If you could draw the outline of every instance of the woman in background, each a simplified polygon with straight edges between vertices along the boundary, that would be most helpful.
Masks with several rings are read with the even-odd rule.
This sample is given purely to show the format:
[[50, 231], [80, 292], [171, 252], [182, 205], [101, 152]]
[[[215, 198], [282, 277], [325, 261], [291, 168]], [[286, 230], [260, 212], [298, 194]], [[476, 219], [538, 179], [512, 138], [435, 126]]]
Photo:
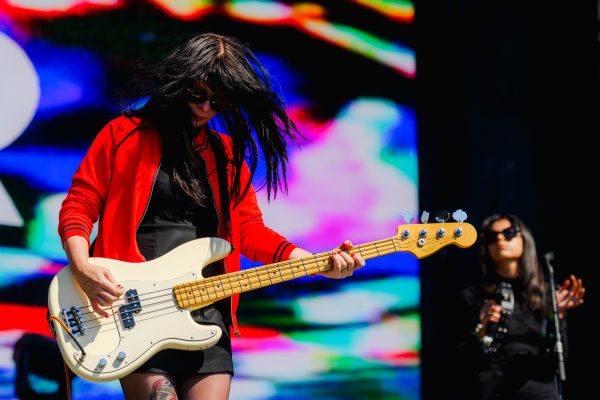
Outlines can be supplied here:
[[[477, 384], [477, 397], [483, 399], [555, 399], [557, 391], [554, 380], [558, 366], [553, 351], [555, 340], [550, 295], [556, 296], [562, 338], [566, 343], [566, 311], [583, 303], [585, 291], [581, 280], [572, 275], [558, 288], [549, 288], [539, 262], [534, 239], [530, 230], [518, 216], [511, 214], [498, 214], [487, 217], [482, 225], [480, 254], [483, 279], [482, 284], [469, 287], [462, 291], [461, 298], [466, 311], [465, 334], [468, 338], [461, 349], [470, 355], [469, 364]], [[504, 310], [501, 304], [509, 305], [513, 310]], [[497, 293], [507, 296], [498, 298]]]

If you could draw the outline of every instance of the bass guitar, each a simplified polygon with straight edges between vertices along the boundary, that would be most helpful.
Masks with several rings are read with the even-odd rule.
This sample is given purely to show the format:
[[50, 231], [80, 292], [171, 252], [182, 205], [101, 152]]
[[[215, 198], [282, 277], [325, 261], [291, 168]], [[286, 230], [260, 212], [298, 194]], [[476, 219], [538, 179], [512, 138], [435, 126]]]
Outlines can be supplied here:
[[[214, 325], [197, 324], [192, 318], [190, 312], [230, 296], [330, 270], [330, 252], [319, 253], [305, 258], [285, 261], [205, 278], [201, 275], [204, 267], [227, 256], [231, 249], [230, 244], [221, 238], [199, 238], [186, 243], [156, 259], [140, 263], [130, 263], [107, 258], [91, 257], [90, 263], [107, 268], [125, 289], [124, 296], [107, 308], [108, 318], [101, 317], [93, 311], [88, 299], [75, 280], [69, 267], [63, 268], [52, 280], [48, 293], [49, 320], [65, 362], [76, 375], [91, 381], [108, 381], [120, 378], [132, 372], [160, 350], [170, 348], [189, 350], [205, 349], [215, 344], [221, 336], [221, 329]], [[397, 252], [408, 252], [421, 259], [451, 244], [464, 248], [473, 245], [478, 235], [473, 226], [464, 222], [399, 225], [396, 236], [355, 246], [348, 252], [361, 254], [364, 260]]]

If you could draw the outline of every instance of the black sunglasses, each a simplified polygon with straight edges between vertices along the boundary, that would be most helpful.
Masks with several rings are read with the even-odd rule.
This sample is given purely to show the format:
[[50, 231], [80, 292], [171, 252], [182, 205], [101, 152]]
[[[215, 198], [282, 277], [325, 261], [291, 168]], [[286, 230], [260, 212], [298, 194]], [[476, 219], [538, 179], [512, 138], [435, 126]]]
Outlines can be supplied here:
[[495, 243], [499, 234], [502, 234], [506, 241], [511, 241], [520, 231], [520, 226], [511, 226], [499, 232], [489, 230], [483, 233], [483, 239], [484, 243], [488, 244]]
[[230, 104], [225, 100], [217, 96], [210, 96], [205, 92], [197, 90], [188, 89], [186, 95], [186, 102], [194, 104], [200, 106], [209, 100], [210, 107], [213, 111], [217, 112], [221, 112], [227, 108]]

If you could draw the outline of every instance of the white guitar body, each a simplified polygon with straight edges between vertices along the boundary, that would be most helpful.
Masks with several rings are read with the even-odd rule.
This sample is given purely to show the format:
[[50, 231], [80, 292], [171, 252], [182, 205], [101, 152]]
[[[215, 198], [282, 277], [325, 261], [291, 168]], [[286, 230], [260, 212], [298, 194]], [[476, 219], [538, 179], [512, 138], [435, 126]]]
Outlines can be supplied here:
[[68, 267], [63, 268], [52, 280], [49, 290], [49, 313], [64, 321], [78, 342], [85, 350], [85, 357], [81, 349], [57, 321], [52, 322], [63, 358], [67, 364], [77, 375], [92, 381], [108, 381], [120, 378], [134, 371], [160, 350], [168, 348], [187, 350], [205, 349], [213, 345], [220, 339], [222, 332], [218, 326], [197, 324], [189, 314], [193, 308], [180, 308], [172, 291], [174, 286], [181, 283], [202, 280], [202, 268], [228, 255], [231, 249], [227, 241], [217, 238], [202, 238], [184, 244], [161, 257], [148, 262], [132, 263], [103, 258], [90, 258], [90, 263], [107, 268], [125, 289], [125, 294], [106, 311], [110, 314], [107, 319], [94, 312], [87, 298], [74, 279]]
[[[63, 358], [72, 371], [81, 377], [93, 381], [106, 381], [118, 379], [134, 371], [158, 351], [168, 348], [195, 350], [207, 348], [217, 343], [223, 333], [218, 326], [197, 324], [192, 318], [189, 312], [230, 296], [298, 278], [332, 270], [331, 252], [318, 253], [299, 259], [289, 260], [214, 276], [204, 279], [202, 272], [204, 267], [229, 255], [231, 248], [227, 241], [217, 238], [202, 238], [185, 243], [159, 258], [144, 263], [130, 263], [104, 258], [90, 258], [91, 263], [109, 269], [115, 278], [125, 289], [125, 294], [108, 309], [110, 316], [104, 319], [94, 312], [87, 298], [71, 275], [70, 268], [63, 268], [52, 280], [49, 291], [49, 310], [53, 328]], [[399, 226], [396, 236], [354, 246], [351, 251], [367, 259], [403, 251], [410, 252], [420, 259], [450, 244], [468, 248], [476, 241], [477, 233], [473, 226], [463, 222], [466, 215], [456, 217], [457, 223], [411, 224]]]

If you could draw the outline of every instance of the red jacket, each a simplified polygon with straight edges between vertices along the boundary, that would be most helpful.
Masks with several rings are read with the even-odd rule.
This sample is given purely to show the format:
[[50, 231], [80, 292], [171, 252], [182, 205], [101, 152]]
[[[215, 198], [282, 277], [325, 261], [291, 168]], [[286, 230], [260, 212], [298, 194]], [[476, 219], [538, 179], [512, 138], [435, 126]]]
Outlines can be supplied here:
[[[121, 116], [108, 123], [96, 137], [75, 174], [70, 188], [60, 210], [58, 230], [63, 243], [69, 236], [84, 236], [89, 242], [94, 222], [98, 220], [98, 233], [94, 244], [92, 256], [110, 258], [131, 262], [141, 262], [146, 261], [137, 246], [136, 232], [145, 212], [163, 151], [158, 134], [154, 129], [140, 128], [138, 119]], [[250, 188], [236, 207], [230, 204], [231, 236], [227, 236], [222, 215], [218, 180], [214, 157], [205, 134], [201, 133], [195, 140], [196, 147], [205, 161], [209, 180], [212, 187], [219, 220], [218, 236], [228, 240], [235, 249], [225, 259], [226, 273], [240, 270], [240, 252], [250, 259], [267, 264], [288, 259], [291, 252], [296, 246], [277, 233], [265, 226], [257, 202], [254, 189]], [[235, 294], [232, 298], [232, 311], [233, 327], [238, 334], [236, 313], [239, 297]], [[244, 164], [241, 176], [242, 189], [251, 176], [248, 167]], [[231, 151], [231, 140], [227, 135], [221, 135], [227, 149]], [[229, 172], [229, 188], [232, 183]]]

